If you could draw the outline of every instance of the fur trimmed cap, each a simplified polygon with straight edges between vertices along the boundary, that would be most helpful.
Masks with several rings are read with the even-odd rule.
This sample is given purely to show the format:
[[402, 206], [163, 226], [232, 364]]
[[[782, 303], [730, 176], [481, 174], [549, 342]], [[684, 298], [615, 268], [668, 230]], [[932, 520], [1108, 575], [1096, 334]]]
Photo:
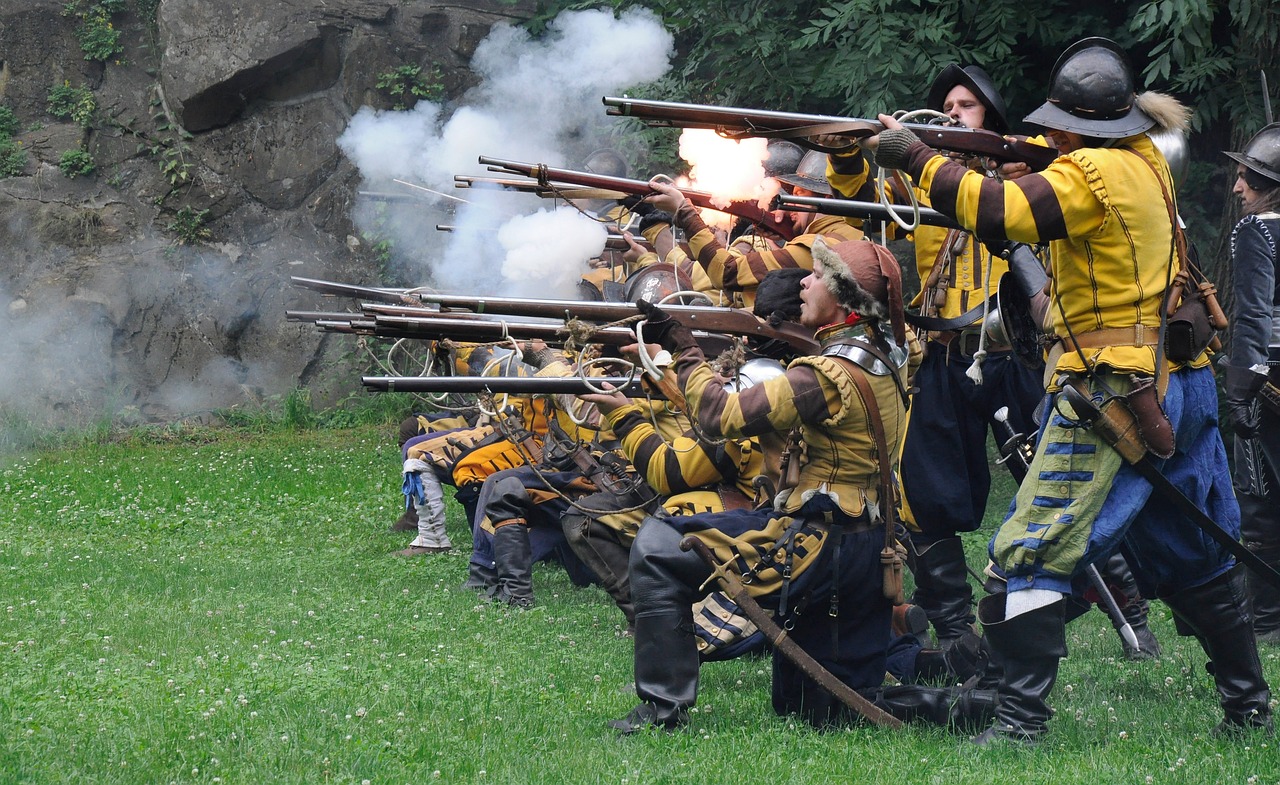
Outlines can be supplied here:
[[900, 265], [892, 253], [883, 246], [867, 240], [855, 240], [829, 245], [820, 237], [815, 240], [812, 248], [815, 270], [821, 269], [821, 280], [840, 304], [863, 317], [875, 321], [890, 323], [894, 340], [905, 346], [905, 326]]

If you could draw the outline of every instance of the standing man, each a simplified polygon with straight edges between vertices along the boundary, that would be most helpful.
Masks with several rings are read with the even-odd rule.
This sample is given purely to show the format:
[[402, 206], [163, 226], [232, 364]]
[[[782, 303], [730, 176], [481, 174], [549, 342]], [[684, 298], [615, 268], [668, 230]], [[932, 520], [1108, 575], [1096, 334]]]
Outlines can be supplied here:
[[[1243, 539], [1247, 547], [1266, 563], [1280, 569], [1280, 412], [1266, 407], [1258, 396], [1265, 384], [1280, 385], [1280, 277], [1277, 270], [1280, 241], [1280, 123], [1270, 124], [1254, 136], [1241, 152], [1225, 153], [1237, 162], [1234, 192], [1241, 200], [1243, 216], [1233, 231], [1231, 245], [1232, 283], [1231, 353], [1223, 369], [1227, 424], [1234, 430], [1235, 486], [1241, 509]], [[1260, 641], [1280, 645], [1280, 590], [1251, 576], [1248, 582], [1256, 635]]]
[[1135, 94], [1133, 73], [1122, 49], [1111, 40], [1090, 37], [1067, 48], [1052, 71], [1047, 102], [1025, 119], [1046, 129], [1061, 154], [1046, 170], [1009, 181], [994, 180], [934, 152], [888, 115], [879, 116], [887, 130], [868, 142], [881, 166], [903, 170], [930, 195], [933, 207], [993, 240], [1049, 244], [1051, 285], [1048, 329], [1059, 341], [1049, 356], [1049, 397], [1035, 456], [1012, 511], [991, 542], [990, 554], [1009, 591], [984, 598], [977, 608], [986, 636], [1004, 663], [996, 724], [974, 740], [981, 745], [1005, 738], [1033, 742], [1045, 733], [1051, 712], [1048, 701], [1066, 645], [1064, 610], [1083, 567], [1123, 550], [1145, 595], [1163, 598], [1174, 613], [1180, 634], [1196, 636], [1211, 660], [1224, 717], [1217, 732], [1272, 727], [1269, 689], [1262, 672], [1243, 592], [1243, 578], [1230, 555], [1091, 428], [1084, 427], [1061, 391], [1070, 386], [1096, 403], [1135, 394], [1157, 396], [1166, 417], [1144, 420], [1148, 437], [1172, 429], [1177, 441], [1158, 470], [1233, 537], [1239, 534], [1239, 508], [1232, 493], [1224, 446], [1218, 428], [1215, 380], [1205, 352], [1183, 363], [1158, 355], [1165, 292], [1177, 264], [1172, 176], [1147, 131], [1184, 128], [1189, 112], [1173, 98], [1155, 93]]
[[[983, 321], [995, 304], [996, 286], [1012, 265], [968, 231], [923, 225], [912, 232], [921, 291], [911, 304], [919, 310], [907, 319], [927, 336], [924, 359], [917, 374], [899, 468], [903, 491], [902, 516], [912, 536], [913, 603], [924, 609], [943, 649], [973, 628], [973, 597], [961, 534], [977, 530], [983, 522], [992, 481], [987, 456], [988, 433], [996, 429], [996, 411], [1007, 408], [1007, 423], [1014, 433], [1034, 433], [1033, 413], [1044, 395], [1043, 366], [1024, 366], [1009, 348], [987, 348], [982, 341]], [[1005, 103], [987, 72], [978, 66], [950, 64], [941, 71], [929, 89], [926, 108], [946, 114], [954, 125], [1009, 134]], [[1119, 555], [1100, 566], [1107, 579], [1127, 597], [1122, 610], [1141, 646], [1133, 650], [1125, 640], [1126, 654], [1134, 660], [1159, 655], [1159, 646], [1147, 623], [1147, 603], [1136, 590], [1128, 567]], [[851, 195], [866, 182], [866, 166], [859, 151], [833, 157], [829, 178], [838, 191]], [[1027, 278], [1044, 277], [1034, 256], [1026, 254], [1013, 263], [1036, 267], [1020, 273]], [[922, 205], [930, 204], [928, 193], [917, 192]], [[964, 162], [982, 168], [984, 161]], [[1005, 437], [996, 431], [997, 444]]]

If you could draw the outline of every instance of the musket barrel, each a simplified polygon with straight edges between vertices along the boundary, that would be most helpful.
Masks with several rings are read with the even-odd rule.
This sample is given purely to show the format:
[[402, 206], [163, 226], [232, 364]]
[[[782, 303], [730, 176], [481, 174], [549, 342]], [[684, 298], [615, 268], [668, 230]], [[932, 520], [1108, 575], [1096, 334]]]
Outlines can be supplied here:
[[[579, 395], [594, 392], [580, 377], [497, 377], [481, 376], [409, 377], [365, 376], [362, 380], [363, 385], [373, 391], [396, 392], [475, 394], [488, 392], [496, 394], [547, 395], [564, 394]], [[644, 394], [639, 378], [617, 377], [593, 377], [589, 383], [598, 391], [607, 385], [632, 398]], [[653, 390], [652, 395], [661, 395]]]
[[[829, 215], [860, 218], [879, 221], [892, 221], [889, 209], [880, 203], [842, 199], [778, 194], [775, 198], [775, 204], [779, 209], [794, 210], [792, 209], [809, 210]], [[946, 215], [931, 208], [921, 207], [919, 211], [919, 220], [921, 224], [958, 229], [962, 228], [955, 220]], [[894, 212], [904, 219], [912, 216], [909, 206], [901, 205], [895, 208]]]

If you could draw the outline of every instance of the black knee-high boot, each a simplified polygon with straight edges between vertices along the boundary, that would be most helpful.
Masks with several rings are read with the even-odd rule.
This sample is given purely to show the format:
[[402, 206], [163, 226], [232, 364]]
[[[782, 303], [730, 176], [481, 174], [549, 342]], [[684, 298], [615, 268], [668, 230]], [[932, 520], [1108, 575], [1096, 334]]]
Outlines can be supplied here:
[[922, 546], [916, 552], [911, 565], [916, 588], [911, 602], [923, 608], [933, 626], [940, 646], [944, 648], [964, 634], [973, 630], [972, 589], [968, 581], [968, 574], [962, 542], [959, 537], [951, 537]]
[[675, 729], [688, 721], [687, 710], [696, 703], [700, 662], [693, 628], [692, 603], [710, 571], [696, 554], [679, 548], [681, 535], [662, 521], [651, 521], [643, 525], [632, 547], [629, 566], [636, 609], [634, 659], [636, 693], [642, 702], [624, 718], [610, 722], [609, 726], [625, 735], [649, 728]]
[[958, 732], [971, 732], [990, 725], [995, 715], [997, 704], [996, 690], [953, 687], [936, 687], [917, 685], [901, 685], [881, 688], [875, 691], [861, 691], [873, 704], [904, 722], [919, 721], [942, 726]]
[[1060, 659], [1066, 655], [1065, 628], [1065, 599], [1010, 618], [1005, 618], [1006, 593], [984, 597], [979, 603], [978, 612], [986, 640], [999, 655], [1002, 670], [995, 724], [974, 739], [974, 744], [985, 745], [1004, 739], [1035, 743], [1046, 731], [1051, 712], [1047, 699], [1057, 677]]
[[1272, 713], [1269, 705], [1270, 691], [1262, 671], [1251, 620], [1248, 614], [1244, 579], [1241, 568], [1237, 568], [1201, 586], [1183, 590], [1164, 599], [1175, 615], [1180, 634], [1196, 636], [1209, 658], [1206, 669], [1213, 675], [1225, 718], [1215, 729], [1215, 733], [1228, 733], [1253, 728], [1272, 729]]
[[[1247, 548], [1272, 568], [1280, 570], [1280, 515], [1275, 498], [1240, 492], [1237, 496], [1241, 509], [1242, 525], [1242, 539]], [[1254, 628], [1259, 641], [1271, 644], [1280, 644], [1280, 589], [1250, 572], [1245, 576]]]
[[531, 607], [534, 601], [532, 582], [532, 553], [528, 528], [522, 523], [511, 522], [496, 527], [493, 541], [494, 557], [498, 582], [494, 599], [518, 607]]

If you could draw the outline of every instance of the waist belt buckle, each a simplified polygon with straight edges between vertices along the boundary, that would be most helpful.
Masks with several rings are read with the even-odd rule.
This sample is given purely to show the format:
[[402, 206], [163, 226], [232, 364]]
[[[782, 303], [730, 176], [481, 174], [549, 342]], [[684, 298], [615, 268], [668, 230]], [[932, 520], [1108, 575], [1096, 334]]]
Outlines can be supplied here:
[[960, 333], [952, 343], [954, 350], [967, 359], [972, 359], [980, 347], [981, 335], [980, 330], [965, 330]]

